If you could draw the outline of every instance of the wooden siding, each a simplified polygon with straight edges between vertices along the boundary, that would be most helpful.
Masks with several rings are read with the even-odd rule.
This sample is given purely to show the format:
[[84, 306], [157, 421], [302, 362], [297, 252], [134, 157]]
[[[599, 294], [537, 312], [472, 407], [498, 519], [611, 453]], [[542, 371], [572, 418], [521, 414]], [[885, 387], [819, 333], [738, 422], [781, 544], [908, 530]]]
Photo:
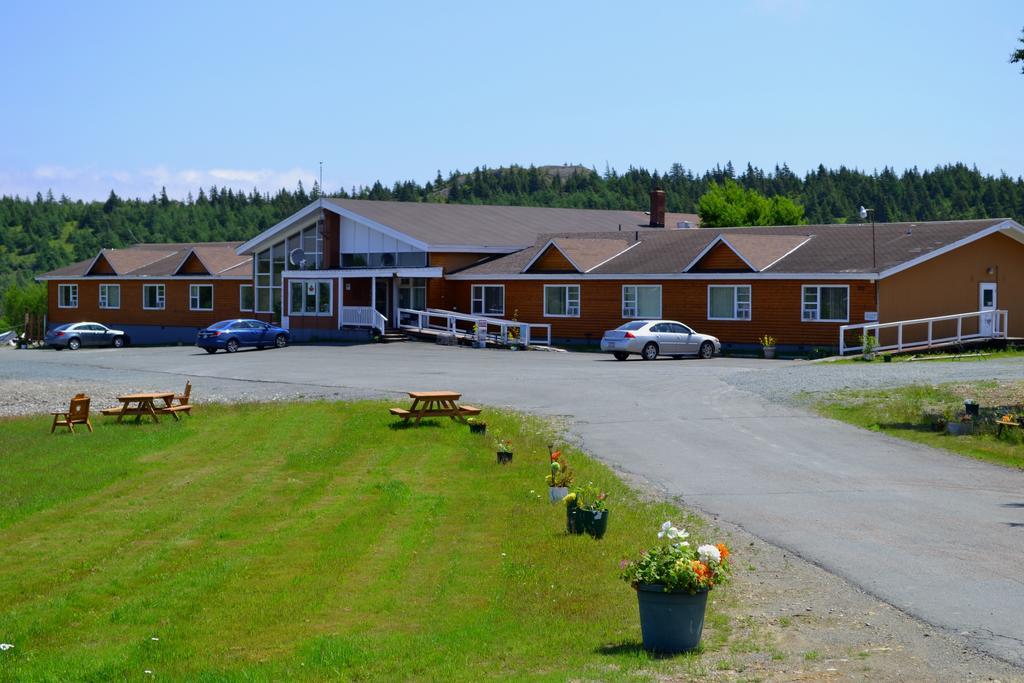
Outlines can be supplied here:
[[[979, 284], [984, 283], [997, 283], [997, 308], [1008, 310], [1009, 336], [1024, 337], [1024, 245], [1010, 237], [996, 233], [929, 260], [882, 280], [879, 289], [879, 312], [882, 323], [975, 311], [979, 310]], [[934, 336], [950, 336], [956, 333], [956, 323], [934, 323]], [[977, 332], [977, 321], [964, 321], [963, 333]], [[927, 331], [907, 328], [908, 341]], [[883, 343], [889, 343], [890, 337], [883, 336]], [[891, 333], [891, 341], [895, 342], [895, 333]]]
[[568, 273], [579, 272], [560, 250], [553, 245], [549, 245], [544, 252], [530, 267], [527, 272], [534, 273]]
[[723, 243], [718, 243], [691, 268], [689, 272], [748, 272], [752, 270], [730, 247]]
[[116, 275], [116, 272], [106, 257], [102, 255], [99, 255], [89, 272], [90, 275]]
[[[622, 280], [558, 281], [522, 280], [478, 282], [449, 281], [448, 286], [452, 302], [462, 311], [469, 311], [472, 284], [505, 284], [505, 317], [516, 315], [523, 322], [551, 324], [553, 338], [597, 341], [605, 330], [614, 328], [629, 320], [621, 316], [622, 286], [626, 284], [662, 284], [662, 318], [682, 321], [699, 331], [719, 337], [724, 343], [757, 344], [760, 335], [771, 334], [783, 345], [838, 345], [838, 327], [844, 323], [802, 322], [802, 284], [848, 285], [850, 290], [850, 322], [864, 322], [864, 312], [874, 308], [874, 285], [866, 281], [843, 281], [813, 282], [778, 280], [752, 280], [747, 281], [685, 280], [648, 281]], [[749, 284], [752, 288], [752, 319], [743, 321], [707, 320], [708, 288], [710, 284]], [[543, 312], [544, 284], [580, 284], [580, 318], [544, 317]]]
[[323, 251], [324, 267], [328, 269], [335, 269], [339, 267], [340, 263], [340, 239], [341, 241], [340, 230], [341, 220], [340, 215], [330, 211], [325, 211], [325, 231], [323, 245]]
[[371, 290], [373, 279], [368, 277], [364, 278], [353, 277], [344, 279], [345, 286], [349, 287], [343, 291], [344, 306], [363, 307], [368, 307], [371, 303]]
[[[125, 325], [160, 325], [165, 326], [204, 327], [220, 320], [251, 316], [249, 312], [241, 313], [239, 286], [248, 281], [234, 280], [201, 280], [189, 281], [186, 277], [181, 279], [121, 280], [98, 277], [96, 279], [69, 281], [48, 281], [48, 323], [55, 324], [83, 321], [99, 322], [110, 326]], [[212, 311], [189, 311], [189, 284], [208, 284], [214, 287], [214, 306]], [[165, 310], [145, 310], [142, 304], [143, 288], [147, 284], [165, 284]], [[120, 309], [99, 309], [99, 287], [102, 283], [120, 285]], [[79, 304], [77, 308], [59, 308], [57, 304], [57, 291], [60, 284], [78, 284]]]
[[192, 252], [186, 259], [179, 269], [178, 273], [185, 274], [196, 274], [209, 275], [209, 272], [198, 257]]
[[[445, 275], [497, 256], [492, 254], [449, 252], [430, 252], [428, 256], [428, 264], [432, 267], [440, 267]], [[433, 308], [451, 310], [452, 306], [448, 293], [448, 289], [457, 284], [442, 278], [429, 278], [427, 282], [426, 300], [428, 308]], [[458, 309], [464, 311], [469, 309]]]

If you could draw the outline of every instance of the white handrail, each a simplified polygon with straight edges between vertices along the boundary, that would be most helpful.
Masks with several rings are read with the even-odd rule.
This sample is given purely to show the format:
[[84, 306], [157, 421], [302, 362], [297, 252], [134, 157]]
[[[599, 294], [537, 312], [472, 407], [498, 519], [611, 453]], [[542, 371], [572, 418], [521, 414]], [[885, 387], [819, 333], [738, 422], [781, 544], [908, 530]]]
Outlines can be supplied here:
[[342, 325], [359, 326], [369, 327], [381, 330], [382, 333], [387, 327], [388, 318], [372, 307], [362, 307], [342, 306]]
[[[846, 333], [853, 330], [862, 330], [861, 336], [874, 335], [876, 342], [880, 341], [879, 330], [897, 328], [897, 340], [895, 344], [883, 345], [876, 343], [875, 351], [900, 350], [909, 347], [925, 346], [929, 347], [939, 344], [972, 340], [1006, 338], [1008, 330], [1008, 310], [990, 309], [963, 313], [884, 323], [869, 323], [839, 326], [839, 338], [840, 356], [850, 352], [863, 351], [865, 345], [847, 345], [846, 340]], [[934, 338], [934, 323], [954, 320], [957, 324], [956, 335], [951, 337]], [[927, 325], [927, 334], [925, 339], [907, 341], [903, 328], [914, 325]], [[963, 321], [970, 318], [978, 318], [978, 333], [963, 334]], [[983, 331], [982, 326], [985, 321], [984, 316], [990, 316], [991, 331]]]
[[[479, 339], [490, 339], [504, 343], [516, 340], [522, 345], [541, 344], [551, 346], [551, 333], [550, 324], [527, 323], [523, 322], [437, 309], [418, 310], [414, 309], [398, 309], [398, 326], [403, 329], [432, 330], [469, 335], [474, 335]], [[539, 338], [533, 333], [534, 328], [544, 331], [543, 337]], [[497, 327], [499, 331], [496, 335], [489, 332], [489, 327]], [[518, 330], [518, 335], [509, 335], [510, 330]], [[463, 330], [458, 329], [463, 322]], [[442, 325], [434, 321], [443, 321]]]

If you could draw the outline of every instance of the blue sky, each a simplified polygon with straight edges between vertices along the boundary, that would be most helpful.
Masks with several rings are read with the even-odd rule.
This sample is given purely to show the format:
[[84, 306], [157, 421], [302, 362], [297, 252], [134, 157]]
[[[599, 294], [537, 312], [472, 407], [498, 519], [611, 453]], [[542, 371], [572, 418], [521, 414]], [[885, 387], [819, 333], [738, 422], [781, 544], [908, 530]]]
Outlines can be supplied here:
[[147, 197], [165, 184], [173, 197], [212, 183], [270, 191], [313, 180], [322, 159], [327, 189], [403, 179], [431, 180], [436, 172], [485, 165], [573, 163], [624, 170], [629, 164], [664, 170], [674, 161], [699, 171], [727, 161], [768, 167], [784, 162], [800, 173], [819, 164], [876, 169], [964, 161], [992, 173], [1024, 174], [1024, 74], [1007, 62], [1024, 25], [1024, 6], [1017, 0], [971, 2], [908, 1], [742, 0], [715, 2], [509, 2], [267, 3], [11, 2], [0, 3], [0, 194], [31, 194], [48, 189], [74, 197], [104, 197], [111, 188], [123, 195]]

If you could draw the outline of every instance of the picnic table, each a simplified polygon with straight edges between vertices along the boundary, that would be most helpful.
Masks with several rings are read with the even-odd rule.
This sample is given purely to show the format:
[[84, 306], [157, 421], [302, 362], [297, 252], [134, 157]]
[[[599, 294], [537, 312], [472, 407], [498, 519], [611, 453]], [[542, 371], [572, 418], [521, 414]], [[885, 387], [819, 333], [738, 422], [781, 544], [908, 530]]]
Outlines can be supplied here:
[[459, 405], [458, 402], [461, 398], [461, 393], [450, 391], [420, 391], [416, 392], [406, 392], [413, 401], [410, 409], [396, 408], [391, 408], [389, 413], [402, 418], [405, 422], [414, 417], [414, 423], [418, 424], [424, 417], [448, 417], [454, 421], [466, 422], [466, 416], [480, 414], [482, 409], [467, 405]]
[[[147, 393], [137, 393], [118, 396], [117, 400], [122, 402], [122, 406], [108, 409], [101, 411], [104, 415], [117, 415], [117, 422], [121, 423], [126, 415], [134, 415], [138, 424], [144, 415], [150, 416], [154, 422], [159, 422], [158, 413], [164, 413], [171, 407], [174, 397], [174, 392], [151, 392]], [[163, 405], [158, 407], [154, 403], [159, 400], [163, 400]], [[179, 419], [176, 413], [171, 412], [175, 419]]]

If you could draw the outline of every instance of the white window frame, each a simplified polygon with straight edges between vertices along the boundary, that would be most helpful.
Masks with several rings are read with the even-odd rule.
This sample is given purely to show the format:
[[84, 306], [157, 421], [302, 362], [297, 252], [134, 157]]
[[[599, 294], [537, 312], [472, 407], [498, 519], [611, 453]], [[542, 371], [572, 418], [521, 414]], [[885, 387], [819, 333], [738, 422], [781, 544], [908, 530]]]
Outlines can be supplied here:
[[[802, 322], [845, 323], [849, 322], [851, 304], [849, 290], [849, 285], [835, 284], [817, 284], [815, 285], [803, 285], [801, 289], [800, 309]], [[820, 290], [826, 288], [840, 288], [846, 290], [846, 317], [841, 319], [820, 319], [821, 301]], [[815, 290], [814, 312], [813, 317], [808, 317], [809, 310], [807, 306], [806, 299], [808, 290]]]
[[[255, 312], [264, 313], [273, 313], [273, 298], [272, 271], [271, 249], [268, 248], [254, 254], [254, 262], [253, 267], [255, 288], [254, 286], [254, 306]], [[265, 292], [267, 304], [266, 309], [260, 308], [260, 294]], [[261, 267], [265, 262], [266, 270], [262, 272]]]
[[[100, 284], [98, 287], [98, 304], [100, 309], [119, 309], [121, 300], [120, 293], [120, 284]], [[109, 305], [110, 298], [109, 291], [112, 288], [117, 290], [117, 305], [113, 306]]]
[[[484, 316], [493, 315], [503, 316], [505, 311], [505, 285], [479, 284], [473, 284], [471, 291], [471, 314]], [[501, 290], [501, 310], [497, 312], [488, 313], [483, 310], [486, 299], [484, 291], [488, 288], [495, 288]], [[479, 298], [477, 295], [478, 289], [480, 293]], [[479, 302], [479, 310], [476, 309]]]
[[[253, 284], [241, 284], [239, 287], [239, 310], [245, 312], [253, 312], [255, 305], [255, 288]], [[248, 287], [251, 291], [250, 297], [253, 305], [248, 308], [244, 307], [243, 300], [244, 302], [243, 290]]]
[[[544, 317], [559, 318], [579, 318], [581, 309], [581, 285], [565, 284], [551, 285], [545, 284], [544, 287], [543, 297]], [[563, 314], [553, 314], [548, 312], [547, 305], [548, 300], [547, 295], [548, 288], [556, 288], [565, 290], [564, 300], [567, 313]], [[572, 308], [571, 303], [573, 298], [568, 295], [571, 289], [576, 289], [575, 305], [575, 313], [571, 312]]]
[[[328, 317], [333, 316], [334, 311], [333, 292], [333, 280], [327, 279], [290, 279], [288, 282], [288, 316], [313, 317]], [[303, 287], [303, 308], [299, 311], [294, 310], [292, 306], [292, 290], [297, 284]], [[309, 312], [305, 311], [306, 294], [305, 290], [310, 283], [314, 284], [316, 295], [316, 301], [314, 305], [314, 312]], [[328, 300], [328, 310], [325, 312], [319, 312], [320, 302], [320, 284], [327, 284]]]
[[[165, 310], [166, 306], [166, 288], [164, 284], [144, 284], [143, 287], [142, 306], [144, 310]], [[149, 288], [159, 288], [157, 299], [159, 305], [152, 307], [146, 305], [147, 299], [146, 290]]]
[[[621, 317], [624, 319], [649, 319], [662, 317], [663, 303], [662, 285], [631, 284], [622, 286], [621, 301]], [[638, 287], [658, 289], [658, 294], [659, 306], [656, 314], [652, 315], [639, 315]], [[627, 290], [632, 290], [633, 294], [632, 307], [627, 304]]]
[[[58, 284], [58, 307], [65, 309], [78, 308], [78, 284]], [[63, 293], [68, 292], [67, 298]], [[68, 304], [64, 303], [66, 297]]]
[[[708, 285], [707, 292], [707, 320], [715, 320], [752, 321], [752, 285], [746, 284], [742, 285]], [[712, 315], [711, 295], [713, 289], [729, 289], [733, 290], [733, 312], [731, 317], [717, 317]], [[738, 296], [740, 289], [747, 289], [746, 314], [745, 316], [741, 314], [743, 310]]]
[[[211, 284], [189, 284], [189, 311], [203, 311], [208, 312], [214, 310], [214, 286]], [[210, 308], [200, 307], [200, 297], [198, 293], [201, 288], [210, 288]]]

